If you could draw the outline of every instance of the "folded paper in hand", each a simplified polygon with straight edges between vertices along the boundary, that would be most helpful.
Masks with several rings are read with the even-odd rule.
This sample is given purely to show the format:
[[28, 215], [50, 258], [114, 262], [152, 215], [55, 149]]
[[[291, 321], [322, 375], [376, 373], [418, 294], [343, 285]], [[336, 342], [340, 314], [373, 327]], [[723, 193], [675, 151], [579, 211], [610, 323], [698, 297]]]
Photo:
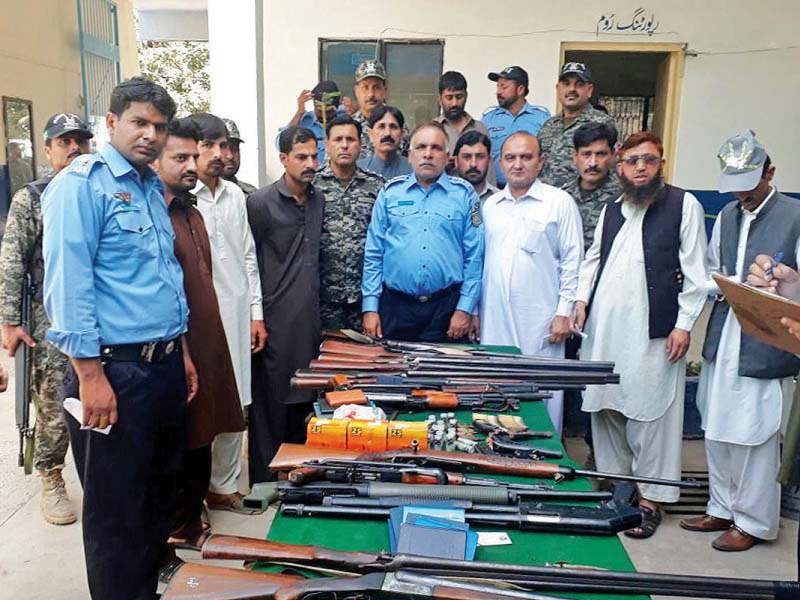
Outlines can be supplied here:
[[[69, 397], [64, 400], [63, 404], [66, 411], [80, 423], [83, 423], [83, 409], [82, 402], [78, 399], [73, 397]], [[90, 429], [99, 433], [106, 435], [110, 432], [112, 425], [109, 425], [104, 428], [91, 428], [82, 424], [80, 429]]]

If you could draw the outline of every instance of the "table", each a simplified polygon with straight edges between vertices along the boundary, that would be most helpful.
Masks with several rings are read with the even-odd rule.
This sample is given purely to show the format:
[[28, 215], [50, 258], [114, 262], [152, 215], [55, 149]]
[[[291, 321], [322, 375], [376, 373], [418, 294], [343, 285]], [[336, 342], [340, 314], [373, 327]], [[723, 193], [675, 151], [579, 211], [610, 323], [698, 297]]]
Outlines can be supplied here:
[[[538, 565], [563, 561], [572, 565], [588, 565], [620, 571], [636, 571], [617, 536], [588, 536], [506, 530], [512, 541], [512, 545], [477, 548], [475, 560]], [[267, 536], [269, 540], [289, 543], [324, 546], [340, 550], [365, 551], [381, 551], [390, 549], [387, 521], [337, 519], [318, 517], [290, 517], [277, 514]], [[522, 402], [519, 413], [531, 430], [553, 430], [552, 423], [542, 402]], [[574, 481], [558, 483], [559, 489], [591, 490], [591, 482], [585, 478], [579, 478]], [[564, 450], [560, 440], [556, 437], [545, 440], [535, 440], [528, 443], [542, 448]], [[613, 596], [559, 592], [542, 592], [551, 595], [575, 598], [593, 598], [608, 600]], [[525, 483], [546, 483], [553, 484], [552, 480], [502, 476], [504, 480]], [[424, 420], [430, 412], [402, 414], [396, 418], [406, 420]], [[455, 416], [463, 423], [471, 423], [471, 411], [458, 411]], [[486, 347], [493, 351], [520, 352], [514, 347]], [[505, 530], [482, 525], [475, 525], [471, 528], [477, 531], [492, 530]], [[554, 462], [580, 467], [581, 466], [566, 458]], [[644, 600], [647, 596], [619, 596], [632, 600]], [[491, 475], [475, 474], [486, 478]]]

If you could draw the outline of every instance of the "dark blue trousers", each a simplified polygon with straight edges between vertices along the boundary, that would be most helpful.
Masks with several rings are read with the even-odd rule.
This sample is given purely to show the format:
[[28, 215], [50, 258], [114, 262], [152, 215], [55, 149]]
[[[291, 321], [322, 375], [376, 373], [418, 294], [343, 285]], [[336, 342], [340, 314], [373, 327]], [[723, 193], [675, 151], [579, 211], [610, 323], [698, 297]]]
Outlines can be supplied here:
[[[84, 492], [82, 519], [84, 549], [90, 594], [93, 600], [154, 600], [156, 593], [159, 564], [175, 517], [177, 489], [185, 445], [187, 388], [181, 351], [176, 351], [159, 363], [109, 362], [103, 367], [117, 399], [118, 420], [108, 435], [80, 429], [80, 425], [70, 414], [65, 414], [75, 463]], [[64, 380], [64, 396], [80, 398], [77, 376], [70, 365]]]
[[431, 295], [424, 303], [417, 298], [384, 286], [379, 303], [379, 311], [382, 333], [385, 338], [406, 341], [443, 342], [456, 341], [447, 337], [450, 321], [460, 298], [460, 285], [455, 285]]

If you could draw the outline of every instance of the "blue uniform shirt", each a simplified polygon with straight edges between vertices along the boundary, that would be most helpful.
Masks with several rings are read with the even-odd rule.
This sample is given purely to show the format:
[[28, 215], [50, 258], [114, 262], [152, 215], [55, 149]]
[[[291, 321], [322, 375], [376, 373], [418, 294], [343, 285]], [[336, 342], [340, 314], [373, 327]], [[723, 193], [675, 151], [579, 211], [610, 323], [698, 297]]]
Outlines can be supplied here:
[[100, 346], [166, 340], [176, 337], [187, 330], [188, 311], [183, 285], [183, 273], [174, 253], [174, 235], [163, 194], [163, 186], [155, 172], [148, 167], [143, 177], [111, 144], [106, 144], [100, 153], [80, 156], [56, 176], [43, 194], [42, 207], [44, 220], [43, 249], [45, 266], [44, 302], [51, 324], [45, 338], [67, 356], [81, 358], [100, 357]]
[[426, 190], [417, 182], [416, 175], [412, 173], [387, 182], [375, 202], [367, 235], [362, 283], [363, 312], [377, 312], [383, 285], [413, 296], [429, 295], [457, 283], [462, 283], [457, 309], [471, 314], [480, 296], [484, 249], [484, 233], [480, 210], [480, 202], [471, 184], [462, 179], [444, 174]]
[[525, 131], [537, 136], [545, 121], [550, 118], [550, 112], [544, 107], [530, 104], [526, 102], [518, 114], [514, 115], [508, 110], [498, 106], [488, 109], [483, 115], [481, 120], [488, 130], [492, 146], [492, 155], [494, 162], [497, 185], [501, 189], [505, 184], [505, 178], [500, 166], [500, 152], [503, 142], [511, 135], [520, 131]]

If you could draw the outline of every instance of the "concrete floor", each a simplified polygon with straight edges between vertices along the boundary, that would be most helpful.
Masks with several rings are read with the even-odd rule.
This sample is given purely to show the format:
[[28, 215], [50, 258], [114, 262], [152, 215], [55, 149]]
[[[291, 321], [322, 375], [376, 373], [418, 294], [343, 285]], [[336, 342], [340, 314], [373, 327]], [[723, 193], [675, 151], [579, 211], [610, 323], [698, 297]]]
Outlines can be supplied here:
[[[49, 598], [61, 600], [83, 600], [88, 597], [85, 579], [80, 523], [59, 527], [46, 524], [39, 513], [39, 483], [35, 476], [26, 477], [17, 466], [17, 439], [14, 425], [12, 388], [0, 397], [0, 537], [0, 596], [17, 600]], [[773, 579], [795, 579], [797, 522], [782, 519], [778, 542], [760, 545], [745, 553], [725, 554], [714, 550], [709, 546], [715, 534], [688, 533], [678, 527], [678, 517], [667, 515], [658, 533], [650, 540], [633, 540], [620, 536], [638, 570]], [[264, 538], [274, 514], [271, 510], [263, 516], [248, 517], [220, 512], [211, 512], [212, 527], [215, 531]], [[684, 466], [688, 470], [705, 468], [702, 441], [691, 441], [684, 445]], [[65, 476], [69, 493], [76, 505], [80, 505], [81, 493], [75, 470], [68, 454]], [[569, 454], [579, 459], [585, 450], [582, 440], [568, 440]], [[13, 369], [13, 362], [4, 356], [0, 361], [9, 370]], [[184, 559], [196, 559], [196, 553], [185, 553]]]

